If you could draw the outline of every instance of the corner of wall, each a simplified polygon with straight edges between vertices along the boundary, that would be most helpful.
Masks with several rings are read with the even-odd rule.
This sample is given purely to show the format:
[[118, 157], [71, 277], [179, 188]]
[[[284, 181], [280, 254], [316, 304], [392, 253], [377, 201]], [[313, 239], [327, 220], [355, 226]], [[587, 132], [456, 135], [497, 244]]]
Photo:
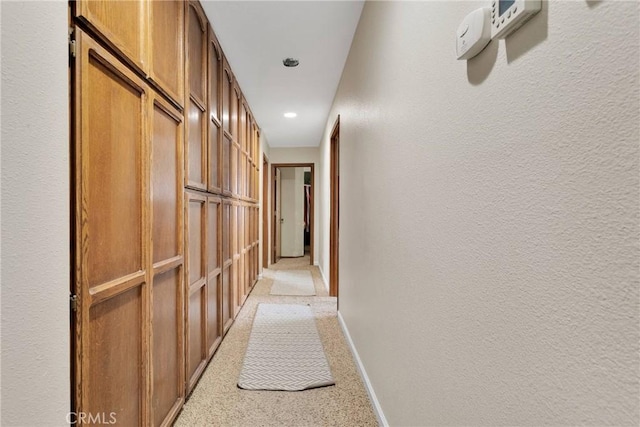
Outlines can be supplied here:
[[322, 278], [323, 282], [324, 285], [327, 290], [328, 292], [329, 290], [328, 280], [327, 280], [322, 267], [319, 262], [315, 262], [314, 265], [317, 266]]
[[372, 404], [374, 412], [378, 420], [379, 426], [387, 427], [390, 425], [387, 421], [382, 408], [371, 383], [364, 366], [360, 358], [343, 317], [340, 311], [338, 311], [338, 320], [344, 334], [357, 366], [360, 375], [362, 379]]

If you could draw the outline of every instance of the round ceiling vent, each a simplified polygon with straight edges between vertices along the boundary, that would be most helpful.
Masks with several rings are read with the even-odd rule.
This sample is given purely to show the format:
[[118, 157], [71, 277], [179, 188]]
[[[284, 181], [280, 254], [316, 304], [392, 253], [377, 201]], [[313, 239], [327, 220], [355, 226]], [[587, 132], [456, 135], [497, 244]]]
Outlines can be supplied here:
[[283, 65], [286, 67], [296, 67], [299, 65], [299, 61], [297, 59], [291, 58], [287, 58], [283, 60]]

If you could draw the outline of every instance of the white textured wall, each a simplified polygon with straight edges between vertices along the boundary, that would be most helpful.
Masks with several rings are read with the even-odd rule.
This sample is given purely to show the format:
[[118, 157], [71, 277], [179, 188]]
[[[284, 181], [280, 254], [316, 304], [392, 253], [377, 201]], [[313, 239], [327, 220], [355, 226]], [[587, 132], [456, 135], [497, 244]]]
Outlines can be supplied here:
[[70, 407], [69, 296], [70, 283], [69, 120], [68, 109], [67, 2], [11, 2], [3, 1], [1, 5], [2, 57], [2, 125], [2, 306], [2, 368], [1, 385], [2, 407], [1, 422], [2, 426], [25, 425], [63, 425]]
[[[340, 309], [387, 418], [391, 425], [639, 425], [639, 354], [639, 125], [639, 4], [635, 2], [545, 2], [543, 11], [505, 42], [494, 41], [480, 56], [468, 62], [454, 60], [455, 30], [461, 19], [480, 4], [467, 2], [366, 2], [322, 142], [322, 200], [328, 200], [329, 133], [338, 113], [341, 117]], [[328, 207], [322, 208], [322, 268], [328, 273]]]
[[269, 150], [269, 161], [274, 164], [291, 163], [310, 163], [314, 164], [315, 195], [314, 216], [315, 221], [314, 226], [314, 263], [318, 264], [320, 245], [319, 241], [320, 237], [319, 218], [321, 206], [325, 202], [318, 193], [322, 190], [319, 184], [320, 154], [319, 147], [305, 147], [291, 148], [271, 147]]

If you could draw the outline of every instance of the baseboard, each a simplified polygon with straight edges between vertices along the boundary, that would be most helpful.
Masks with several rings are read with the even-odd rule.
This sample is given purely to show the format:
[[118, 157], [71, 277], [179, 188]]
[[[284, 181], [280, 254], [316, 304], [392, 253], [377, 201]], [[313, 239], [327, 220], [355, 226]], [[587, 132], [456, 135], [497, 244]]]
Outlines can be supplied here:
[[321, 277], [325, 286], [325, 287], [329, 293], [329, 283], [327, 280], [321, 267], [319, 264], [316, 264], [317, 267], [318, 265], [318, 269], [321, 275]]
[[342, 329], [357, 366], [365, 387], [373, 406], [374, 411], [378, 420], [379, 425], [385, 427], [389, 426], [371, 383], [350, 335], [341, 313], [338, 310], [338, 320]]

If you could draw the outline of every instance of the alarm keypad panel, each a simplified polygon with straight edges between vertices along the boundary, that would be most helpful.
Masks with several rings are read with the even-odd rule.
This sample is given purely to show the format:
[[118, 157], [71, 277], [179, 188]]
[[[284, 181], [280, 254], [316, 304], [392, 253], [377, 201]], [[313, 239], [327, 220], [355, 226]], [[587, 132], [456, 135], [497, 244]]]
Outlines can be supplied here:
[[541, 0], [491, 0], [491, 38], [504, 38], [522, 25], [534, 15], [540, 11], [541, 7]]

